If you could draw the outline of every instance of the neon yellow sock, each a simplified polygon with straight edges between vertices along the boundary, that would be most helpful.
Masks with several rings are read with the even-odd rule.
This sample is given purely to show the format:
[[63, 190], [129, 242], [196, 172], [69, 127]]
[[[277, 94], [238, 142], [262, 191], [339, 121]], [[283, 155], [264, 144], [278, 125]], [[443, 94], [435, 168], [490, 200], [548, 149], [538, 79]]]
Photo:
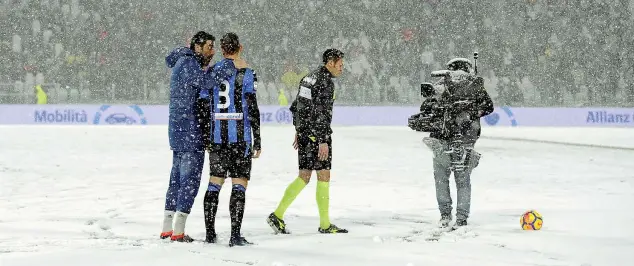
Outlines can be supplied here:
[[316, 196], [317, 203], [319, 211], [320, 221], [320, 226], [322, 229], [326, 229], [330, 227], [329, 212], [329, 182], [318, 181], [317, 185]]
[[287, 209], [304, 188], [307, 185], [301, 178], [297, 177], [287, 188], [283, 197], [274, 213], [278, 218], [283, 219], [284, 214]]

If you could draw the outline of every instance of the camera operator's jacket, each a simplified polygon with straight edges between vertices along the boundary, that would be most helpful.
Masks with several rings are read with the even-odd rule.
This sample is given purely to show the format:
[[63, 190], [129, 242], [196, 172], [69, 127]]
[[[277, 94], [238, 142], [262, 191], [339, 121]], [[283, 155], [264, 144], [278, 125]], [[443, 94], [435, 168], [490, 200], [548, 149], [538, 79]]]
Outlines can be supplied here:
[[[484, 87], [484, 82], [482, 78], [463, 71], [452, 71], [450, 76], [439, 82], [444, 84], [445, 89], [439, 97], [435, 99], [428, 99], [431, 101], [437, 101], [441, 104], [448, 104], [452, 105], [451, 112], [453, 116], [459, 117], [465, 121], [459, 122], [459, 127], [451, 128], [449, 132], [437, 131], [431, 132], [430, 137], [451, 142], [459, 129], [469, 132], [467, 141], [473, 143], [480, 137], [481, 131], [480, 119], [485, 116], [493, 112], [494, 108], [492, 100]], [[421, 109], [427, 104], [424, 102]]]
[[334, 83], [332, 80], [333, 76], [324, 65], [318, 69], [311, 72], [300, 81], [298, 93], [290, 108], [293, 115], [293, 121], [298, 137], [306, 137], [317, 143], [327, 143], [331, 141], [330, 138], [332, 131], [331, 126], [334, 101]]

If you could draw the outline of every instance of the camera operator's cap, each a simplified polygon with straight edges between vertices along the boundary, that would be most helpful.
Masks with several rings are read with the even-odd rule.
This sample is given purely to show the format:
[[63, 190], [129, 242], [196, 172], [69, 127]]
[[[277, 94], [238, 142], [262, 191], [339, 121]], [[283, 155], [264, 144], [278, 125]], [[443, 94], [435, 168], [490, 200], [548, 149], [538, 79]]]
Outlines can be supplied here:
[[470, 60], [466, 58], [455, 58], [448, 61], [446, 65], [448, 70], [456, 71], [457, 70], [463, 70], [468, 73], [471, 68], [472, 70], [472, 64]]

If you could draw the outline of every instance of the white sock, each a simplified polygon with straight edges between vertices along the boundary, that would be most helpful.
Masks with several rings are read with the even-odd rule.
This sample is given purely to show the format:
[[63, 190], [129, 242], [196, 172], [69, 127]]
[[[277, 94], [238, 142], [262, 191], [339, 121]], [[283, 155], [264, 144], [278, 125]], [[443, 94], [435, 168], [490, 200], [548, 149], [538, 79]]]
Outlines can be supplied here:
[[172, 227], [173, 219], [175, 212], [173, 211], [169, 211], [165, 210], [164, 215], [163, 228], [162, 232], [168, 232], [172, 231]]
[[188, 215], [187, 213], [177, 212], [175, 214], [175, 219], [173, 235], [180, 235], [184, 234], [185, 226]]

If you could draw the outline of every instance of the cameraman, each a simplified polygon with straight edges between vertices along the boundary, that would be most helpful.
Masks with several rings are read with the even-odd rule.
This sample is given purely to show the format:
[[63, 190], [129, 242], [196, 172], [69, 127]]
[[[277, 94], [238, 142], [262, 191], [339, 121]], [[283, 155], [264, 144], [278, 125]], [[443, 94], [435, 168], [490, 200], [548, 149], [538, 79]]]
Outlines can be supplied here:
[[481, 133], [480, 118], [493, 112], [493, 102], [483, 86], [483, 79], [473, 74], [472, 64], [468, 59], [458, 58], [448, 61], [446, 71], [435, 71], [431, 76], [442, 76], [441, 80], [435, 84], [433, 92], [429, 92], [428, 96], [421, 106], [421, 113], [410, 117], [409, 125], [413, 130], [430, 132], [430, 136], [422, 141], [433, 151], [433, 164], [437, 201], [441, 215], [440, 227], [448, 227], [452, 219], [452, 201], [450, 193], [449, 178], [453, 171], [457, 189], [456, 226], [466, 226], [470, 211], [471, 191], [470, 176], [472, 171], [478, 164], [480, 154], [473, 150], [474, 145]]

